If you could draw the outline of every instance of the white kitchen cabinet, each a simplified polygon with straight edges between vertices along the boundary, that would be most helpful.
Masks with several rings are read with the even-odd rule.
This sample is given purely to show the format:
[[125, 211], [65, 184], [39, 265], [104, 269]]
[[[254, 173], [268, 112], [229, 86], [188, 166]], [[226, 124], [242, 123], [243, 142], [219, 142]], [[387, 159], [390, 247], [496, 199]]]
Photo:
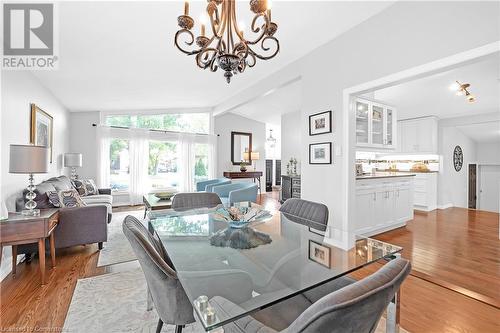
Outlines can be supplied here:
[[437, 154], [438, 150], [438, 117], [425, 117], [398, 121], [398, 152], [405, 153], [414, 153]]
[[364, 99], [359, 98], [355, 100], [356, 123], [356, 143], [358, 147], [379, 148], [395, 150], [396, 146], [397, 120], [395, 108], [384, 104]]
[[438, 173], [432, 172], [434, 173], [417, 173], [415, 177], [414, 194], [414, 208], [418, 210], [427, 211], [431, 211], [437, 208], [437, 181]]
[[393, 177], [369, 179], [357, 180], [356, 195], [356, 216], [353, 228], [354, 233], [369, 236], [399, 227], [404, 226], [406, 222], [413, 219], [413, 193], [414, 181], [412, 175], [407, 177]]

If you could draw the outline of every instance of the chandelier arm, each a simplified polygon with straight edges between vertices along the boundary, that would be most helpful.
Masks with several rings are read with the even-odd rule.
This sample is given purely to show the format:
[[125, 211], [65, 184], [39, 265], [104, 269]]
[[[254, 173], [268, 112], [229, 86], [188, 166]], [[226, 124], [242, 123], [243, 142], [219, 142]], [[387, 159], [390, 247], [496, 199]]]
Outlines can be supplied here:
[[[262, 14], [256, 14], [253, 19], [252, 22], [251, 28], [252, 32], [257, 33], [261, 33], [257, 35], [255, 39], [251, 40], [246, 40], [247, 43], [253, 45], [258, 43], [265, 37], [267, 28], [269, 21], [267, 16]], [[261, 17], [263, 17], [265, 21], [262, 25], [261, 27], [256, 26], [257, 22], [257, 20]]]
[[274, 42], [275, 44], [276, 49], [273, 53], [268, 56], [261, 55], [257, 53], [252, 50], [253, 54], [258, 58], [262, 60], [268, 60], [276, 56], [280, 49], [279, 41], [273, 36], [266, 36], [262, 41], [260, 45], [261, 49], [265, 52], [270, 50], [271, 48], [272, 47], [267, 47], [263, 44], [268, 40]]
[[244, 41], [245, 39], [237, 24], [236, 16], [236, 12], [235, 7], [231, 14], [232, 18], [232, 21], [235, 32], [237, 36], [240, 40], [240, 41]]
[[[210, 19], [210, 22], [212, 30], [214, 36], [220, 37], [221, 27], [220, 23], [219, 14], [217, 6], [216, 5], [214, 13], [212, 13], [212, 15], [209, 15]], [[215, 13], [215, 18], [214, 20], [214, 15]]]
[[250, 49], [252, 48], [248, 48], [248, 54], [246, 58], [246, 63], [250, 68], [254, 67], [256, 63], [256, 59], [255, 52], [252, 52], [254, 51]]
[[[200, 68], [204, 69], [208, 68], [211, 64], [212, 59], [217, 53], [217, 49], [213, 48], [206, 48], [197, 54], [196, 59], [197, 64]], [[204, 55], [206, 60], [203, 59]], [[208, 57], [210, 57], [210, 60], [208, 60]], [[211, 56], [209, 55], [212, 54]]]
[[183, 49], [179, 44], [178, 40], [181, 35], [184, 34], [188, 34], [189, 37], [190, 35], [190, 41], [185, 41], [185, 43], [189, 46], [193, 45], [194, 40], [194, 36], [192, 32], [186, 29], [181, 29], [176, 32], [174, 39], [174, 45], [182, 52], [188, 55], [193, 55], [198, 54], [201, 50], [202, 49], [195, 50], [191, 50], [191, 51]]

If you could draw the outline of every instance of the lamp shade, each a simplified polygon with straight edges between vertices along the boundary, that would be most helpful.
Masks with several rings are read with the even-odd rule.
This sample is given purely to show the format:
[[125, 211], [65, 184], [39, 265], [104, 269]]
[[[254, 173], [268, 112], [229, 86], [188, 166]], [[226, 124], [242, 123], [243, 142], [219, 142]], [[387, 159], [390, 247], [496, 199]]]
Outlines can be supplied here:
[[260, 154], [261, 153], [252, 151], [250, 155], [250, 159], [253, 161], [255, 160], [259, 160], [260, 158]]
[[64, 156], [64, 166], [67, 167], [82, 167], [82, 154], [80, 153], [65, 153]]
[[47, 147], [30, 145], [10, 145], [9, 173], [27, 174], [38, 173], [48, 173], [49, 150]]

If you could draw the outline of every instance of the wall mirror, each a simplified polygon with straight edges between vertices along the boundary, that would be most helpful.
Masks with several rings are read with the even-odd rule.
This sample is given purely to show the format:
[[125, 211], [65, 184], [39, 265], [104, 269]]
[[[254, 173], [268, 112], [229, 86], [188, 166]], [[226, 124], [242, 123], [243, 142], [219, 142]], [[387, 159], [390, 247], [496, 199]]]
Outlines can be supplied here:
[[246, 163], [251, 164], [249, 151], [250, 153], [252, 150], [252, 133], [236, 132], [231, 132], [231, 160], [233, 165], [239, 165], [243, 161]]

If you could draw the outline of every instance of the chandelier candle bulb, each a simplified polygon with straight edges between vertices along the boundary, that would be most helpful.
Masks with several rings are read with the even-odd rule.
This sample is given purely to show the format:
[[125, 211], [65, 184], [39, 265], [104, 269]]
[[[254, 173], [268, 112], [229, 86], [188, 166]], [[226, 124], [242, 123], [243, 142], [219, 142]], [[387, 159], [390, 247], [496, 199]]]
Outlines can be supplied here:
[[205, 34], [205, 26], [203, 23], [201, 26], [201, 36], [203, 36], [204, 38]]
[[185, 1], [184, 6], [184, 15], [187, 15], [185, 16], [189, 15], [189, 2], [187, 1]]

